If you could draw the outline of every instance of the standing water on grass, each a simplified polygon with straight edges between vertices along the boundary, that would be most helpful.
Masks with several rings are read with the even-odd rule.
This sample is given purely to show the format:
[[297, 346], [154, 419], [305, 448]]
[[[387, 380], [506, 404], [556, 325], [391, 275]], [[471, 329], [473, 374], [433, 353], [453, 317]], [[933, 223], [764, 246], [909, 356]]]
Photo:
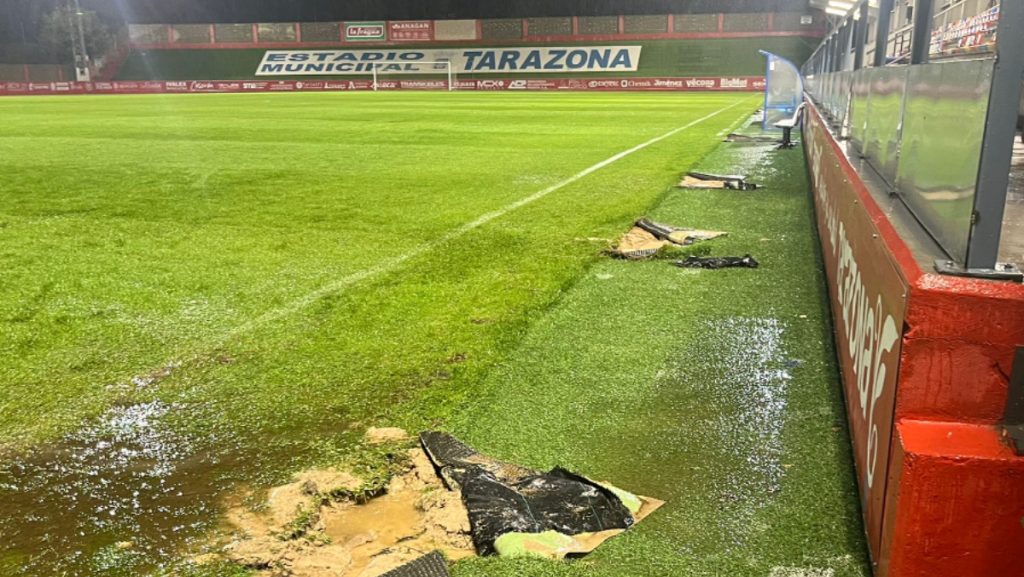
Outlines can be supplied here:
[[242, 479], [258, 479], [267, 472], [287, 468], [288, 457], [295, 458], [302, 451], [285, 443], [241, 443], [237, 433], [204, 428], [202, 434], [192, 433], [181, 422], [205, 422], [203, 411], [191, 406], [156, 401], [114, 407], [54, 445], [6, 458], [0, 468], [0, 575], [138, 575], [178, 560], [183, 553], [201, 549], [209, 530], [215, 528], [223, 502]]

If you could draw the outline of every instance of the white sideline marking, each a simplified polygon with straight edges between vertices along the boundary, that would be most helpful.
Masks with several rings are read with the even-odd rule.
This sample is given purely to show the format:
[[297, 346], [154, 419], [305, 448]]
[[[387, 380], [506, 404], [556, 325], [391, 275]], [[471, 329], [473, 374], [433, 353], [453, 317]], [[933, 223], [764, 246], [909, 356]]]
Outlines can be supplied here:
[[587, 168], [566, 179], [462, 225], [433, 240], [421, 244], [405, 253], [388, 259], [374, 266], [338, 279], [283, 306], [265, 313], [228, 331], [212, 343], [212, 347], [219, 347], [229, 339], [291, 314], [329, 295], [361, 281], [389, 271], [397, 266], [434, 248], [457, 238], [512, 211], [534, 202], [626, 157], [706, 121], [745, 102], [748, 99], [742, 99], [714, 112], [617, 154]]

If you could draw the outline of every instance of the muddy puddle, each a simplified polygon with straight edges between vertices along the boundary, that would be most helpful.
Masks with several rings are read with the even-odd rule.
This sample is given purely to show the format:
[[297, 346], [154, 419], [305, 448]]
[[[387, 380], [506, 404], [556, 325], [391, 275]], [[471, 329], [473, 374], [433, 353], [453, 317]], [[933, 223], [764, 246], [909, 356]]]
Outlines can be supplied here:
[[224, 539], [218, 555], [203, 557], [227, 560], [255, 571], [261, 576], [316, 577], [375, 577], [434, 551], [441, 551], [448, 560], [458, 560], [475, 554], [468, 515], [459, 494], [445, 488], [426, 454], [419, 447], [401, 451], [407, 456], [400, 470], [389, 480], [383, 493], [363, 501], [344, 496], [363, 487], [363, 480], [345, 471], [333, 470], [315, 470], [300, 472], [291, 483], [272, 488], [258, 506], [244, 505], [228, 508]]
[[282, 470], [302, 455], [301, 444], [253, 437], [205, 428], [200, 435], [178, 424], [217, 422], [200, 407], [154, 401], [114, 407], [61, 440], [26, 452], [0, 455], [0, 575], [46, 576], [141, 575], [178, 559], [183, 551], [200, 550], [220, 517], [224, 499], [243, 480], [266, 478], [267, 471]]

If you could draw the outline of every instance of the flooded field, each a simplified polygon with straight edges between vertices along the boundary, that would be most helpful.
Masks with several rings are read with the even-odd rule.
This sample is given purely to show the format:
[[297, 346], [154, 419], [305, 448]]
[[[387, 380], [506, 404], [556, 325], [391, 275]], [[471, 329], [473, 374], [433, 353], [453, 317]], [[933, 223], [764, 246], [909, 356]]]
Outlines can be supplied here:
[[[456, 577], [678, 575], [720, 567], [735, 575], [766, 576], [776, 567], [805, 566], [842, 577], [863, 575], [856, 504], [835, 380], [801, 155], [768, 157], [770, 146], [752, 145], [716, 153], [703, 168], [749, 172], [765, 192], [666, 192], [666, 187], [714, 147], [757, 103], [744, 95], [389, 95], [353, 95], [348, 107], [326, 106], [321, 94], [281, 100], [270, 114], [255, 98], [189, 98], [51, 100], [19, 108], [0, 134], [0, 153], [17, 168], [12, 197], [0, 197], [3, 249], [16, 265], [0, 287], [0, 352], [11, 360], [0, 374], [0, 575], [33, 577], [181, 575], [197, 555], [226, 559], [219, 549], [232, 506], [259, 506], [268, 489], [313, 466], [338, 464], [356, 454], [363, 431], [375, 426], [451, 430], [498, 458], [542, 469], [561, 466], [668, 502], [647, 520], [577, 564], [472, 558], [453, 565]], [[683, 271], [664, 262], [632, 263], [605, 260], [601, 251], [659, 199], [653, 218], [730, 232], [710, 246], [716, 255], [754, 253], [763, 264], [759, 270]], [[104, 142], [112, 149], [61, 171], [64, 132], [38, 135], [37, 118], [58, 113], [72, 101], [75, 139]], [[353, 163], [313, 175], [300, 167], [265, 169], [279, 147], [314, 157], [351, 158]], [[127, 113], [151, 117], [153, 103], [161, 104], [160, 137], [120, 124], [125, 140], [97, 136]], [[351, 542], [373, 527], [331, 516], [327, 536]], [[372, 507], [383, 516], [407, 516], [410, 502], [382, 500]], [[239, 128], [257, 110], [272, 117], [260, 136]], [[382, 151], [408, 159], [382, 173]], [[424, 173], [424, 157], [445, 169]], [[422, 120], [425, 108], [444, 118]], [[0, 102], [4, 114], [19, 102]]]

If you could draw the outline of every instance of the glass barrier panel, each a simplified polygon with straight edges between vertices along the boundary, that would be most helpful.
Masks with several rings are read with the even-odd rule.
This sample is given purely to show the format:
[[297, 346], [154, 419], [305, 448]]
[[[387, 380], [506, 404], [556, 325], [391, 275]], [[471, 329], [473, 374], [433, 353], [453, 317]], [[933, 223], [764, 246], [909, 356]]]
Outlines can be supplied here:
[[931, 234], [951, 256], [961, 262], [965, 260], [970, 229], [993, 70], [993, 59], [942, 62], [910, 67], [902, 132], [902, 145], [896, 184], [904, 201]]
[[851, 88], [851, 97], [849, 117], [850, 137], [855, 148], [863, 154], [869, 117], [868, 115], [870, 98], [871, 76], [873, 71], [869, 69], [862, 69], [854, 73]]
[[869, 79], [870, 94], [867, 112], [867, 126], [865, 132], [864, 154], [875, 168], [890, 184], [895, 183], [900, 151], [900, 131], [902, 119], [903, 96], [907, 81], [907, 67], [885, 67], [872, 69]]

